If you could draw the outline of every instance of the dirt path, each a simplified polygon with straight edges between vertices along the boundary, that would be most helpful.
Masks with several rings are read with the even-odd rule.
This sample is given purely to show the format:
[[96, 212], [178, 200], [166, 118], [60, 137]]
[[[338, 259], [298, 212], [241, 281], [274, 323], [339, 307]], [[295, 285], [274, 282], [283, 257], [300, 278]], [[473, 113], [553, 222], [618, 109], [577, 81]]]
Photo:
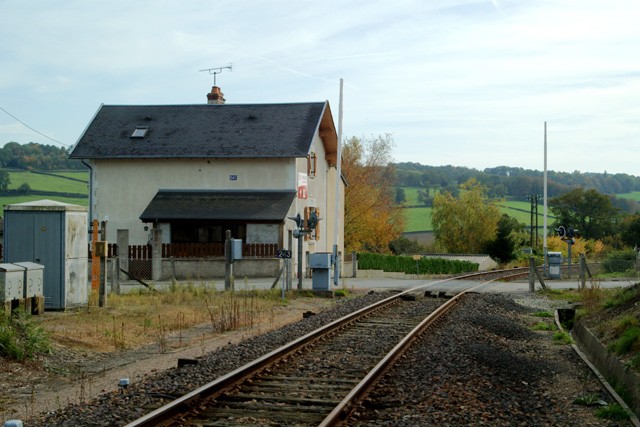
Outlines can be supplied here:
[[175, 367], [179, 358], [194, 359], [229, 343], [237, 343], [246, 338], [270, 331], [300, 320], [305, 311], [321, 311], [332, 304], [332, 299], [295, 299], [285, 307], [281, 307], [255, 327], [222, 334], [212, 335], [210, 326], [205, 324], [171, 336], [161, 343], [156, 343], [133, 350], [115, 353], [92, 355], [59, 347], [53, 357], [47, 357], [39, 363], [34, 362], [18, 363], [0, 359], [0, 422], [10, 419], [26, 419], [34, 415], [57, 410], [68, 405], [86, 402], [102, 393], [117, 391], [120, 378], [129, 378], [132, 384], [151, 374]]

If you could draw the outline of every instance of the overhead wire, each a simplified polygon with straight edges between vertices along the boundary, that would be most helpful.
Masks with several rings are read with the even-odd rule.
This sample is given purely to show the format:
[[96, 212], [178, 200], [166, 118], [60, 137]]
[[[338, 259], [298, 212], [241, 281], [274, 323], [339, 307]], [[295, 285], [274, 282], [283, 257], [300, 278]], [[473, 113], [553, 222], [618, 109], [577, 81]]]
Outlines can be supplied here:
[[0, 105], [0, 110], [1, 110], [8, 115], [29, 129], [44, 137], [65, 147], [69, 148], [71, 145], [61, 142], [35, 129], [18, 118], [5, 109], [1, 106]]

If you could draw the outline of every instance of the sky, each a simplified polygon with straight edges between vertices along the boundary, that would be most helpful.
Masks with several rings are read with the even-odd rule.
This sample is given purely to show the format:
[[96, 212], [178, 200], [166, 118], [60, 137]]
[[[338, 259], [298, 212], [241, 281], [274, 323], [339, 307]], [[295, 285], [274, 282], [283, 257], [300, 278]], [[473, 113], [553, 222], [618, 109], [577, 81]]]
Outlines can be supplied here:
[[[342, 137], [372, 138], [389, 133], [394, 141], [393, 160], [434, 166], [451, 165], [480, 169], [503, 166], [540, 170], [544, 168], [544, 127], [547, 122], [547, 164], [550, 171], [640, 174], [640, 3], [636, 0], [352, 0], [266, 0], [182, 0], [103, 0], [0, 0], [0, 144], [34, 142], [72, 147], [101, 105], [204, 104], [215, 78], [228, 103], [275, 103], [328, 101], [338, 127], [340, 79], [344, 79]], [[215, 76], [205, 69], [222, 68]]]

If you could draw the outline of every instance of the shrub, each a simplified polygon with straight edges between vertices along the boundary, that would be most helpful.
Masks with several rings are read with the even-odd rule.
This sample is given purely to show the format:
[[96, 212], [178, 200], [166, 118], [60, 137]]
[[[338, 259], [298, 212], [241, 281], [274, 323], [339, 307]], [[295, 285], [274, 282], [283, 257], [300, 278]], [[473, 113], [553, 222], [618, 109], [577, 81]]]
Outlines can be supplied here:
[[634, 269], [636, 260], [636, 256], [635, 252], [631, 250], [625, 251], [615, 251], [610, 253], [604, 260], [602, 264], [603, 270], [607, 273], [623, 273], [629, 270]]
[[358, 253], [358, 265], [361, 270], [374, 269], [382, 270], [388, 272], [403, 272], [409, 274], [454, 274], [468, 272], [473, 272], [478, 270], [478, 264], [466, 261], [450, 260], [439, 258], [428, 258], [424, 257], [417, 261], [411, 257], [386, 255], [367, 253]]
[[37, 353], [47, 353], [51, 351], [51, 347], [49, 338], [45, 330], [34, 323], [30, 315], [22, 310], [16, 310], [13, 315], [9, 316], [0, 313], [0, 354], [1, 356], [21, 361], [33, 357]]

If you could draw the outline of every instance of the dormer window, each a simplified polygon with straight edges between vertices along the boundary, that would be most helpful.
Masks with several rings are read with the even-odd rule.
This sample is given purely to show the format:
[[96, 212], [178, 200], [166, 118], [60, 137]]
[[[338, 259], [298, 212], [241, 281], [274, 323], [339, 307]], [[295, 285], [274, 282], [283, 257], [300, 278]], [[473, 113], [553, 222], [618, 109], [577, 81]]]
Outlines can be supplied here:
[[143, 138], [147, 135], [149, 131], [149, 127], [147, 126], [138, 126], [133, 132], [131, 136], [131, 138]]

